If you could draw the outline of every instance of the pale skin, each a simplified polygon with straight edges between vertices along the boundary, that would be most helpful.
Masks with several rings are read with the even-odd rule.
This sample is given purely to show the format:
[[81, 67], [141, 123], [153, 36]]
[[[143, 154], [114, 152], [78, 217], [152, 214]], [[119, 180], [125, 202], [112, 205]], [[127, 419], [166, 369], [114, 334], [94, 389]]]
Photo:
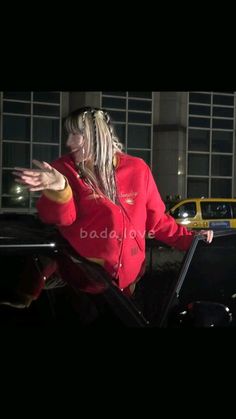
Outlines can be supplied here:
[[[25, 186], [32, 192], [38, 191], [42, 191], [47, 189], [51, 190], [58, 191], [65, 189], [66, 181], [65, 177], [58, 171], [46, 162], [41, 162], [37, 160], [33, 160], [34, 165], [37, 166], [37, 169], [15, 168], [14, 175], [16, 175], [15, 181]], [[86, 146], [83, 135], [76, 133], [72, 133], [68, 136], [66, 144], [73, 156], [74, 160], [77, 164], [83, 161], [86, 154]], [[211, 243], [213, 239], [214, 234], [212, 230], [200, 230], [197, 234], [203, 235], [207, 243]]]
[[[63, 190], [66, 182], [64, 176], [59, 172], [55, 169], [50, 166], [47, 162], [41, 162], [37, 160], [33, 160], [34, 165], [38, 167], [38, 169], [16, 168], [13, 174], [17, 176], [15, 181], [27, 187], [32, 192], [38, 191], [42, 191], [48, 189], [56, 191]], [[80, 163], [83, 159], [83, 147], [85, 150], [84, 139], [83, 135], [79, 134], [72, 134], [72, 133], [68, 136], [66, 144], [72, 154], [74, 159], [76, 163]]]

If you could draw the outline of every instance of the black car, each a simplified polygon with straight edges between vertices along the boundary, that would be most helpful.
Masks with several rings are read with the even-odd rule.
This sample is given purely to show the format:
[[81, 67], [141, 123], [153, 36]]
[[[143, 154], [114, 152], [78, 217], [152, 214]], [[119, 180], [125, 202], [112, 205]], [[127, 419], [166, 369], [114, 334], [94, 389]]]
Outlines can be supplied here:
[[[78, 327], [151, 327], [164, 328], [203, 327], [234, 327], [236, 316], [236, 231], [216, 232], [212, 244], [207, 244], [202, 236], [196, 236], [189, 251], [185, 254], [181, 265], [173, 269], [165, 269], [165, 273], [149, 272], [140, 284], [133, 298], [128, 298], [112, 283], [112, 279], [102, 267], [79, 256], [59, 234], [53, 226], [45, 226], [35, 215], [4, 214], [0, 215], [0, 259], [1, 263], [0, 296], [0, 325], [37, 325], [72, 324]], [[155, 246], [155, 242], [147, 241], [147, 245]], [[149, 287], [155, 284], [155, 292]], [[152, 300], [148, 299], [152, 294]]]

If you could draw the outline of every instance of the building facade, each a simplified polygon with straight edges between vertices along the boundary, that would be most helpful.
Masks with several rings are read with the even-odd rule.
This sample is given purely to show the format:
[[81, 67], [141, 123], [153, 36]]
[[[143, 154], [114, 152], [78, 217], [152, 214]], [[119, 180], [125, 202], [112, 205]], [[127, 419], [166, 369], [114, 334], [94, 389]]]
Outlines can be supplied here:
[[71, 111], [81, 106], [93, 106], [106, 108], [111, 116], [116, 132], [124, 146], [124, 151], [132, 155], [143, 158], [151, 167], [162, 197], [179, 195], [181, 198], [205, 196], [214, 197], [236, 197], [236, 187], [234, 179], [235, 165], [235, 92], [104, 92], [0, 92], [0, 212], [34, 212], [38, 193], [29, 193], [21, 186], [15, 183], [12, 171], [14, 167], [32, 167], [32, 158], [49, 162], [66, 152], [65, 143], [66, 135], [63, 129], [63, 118]]

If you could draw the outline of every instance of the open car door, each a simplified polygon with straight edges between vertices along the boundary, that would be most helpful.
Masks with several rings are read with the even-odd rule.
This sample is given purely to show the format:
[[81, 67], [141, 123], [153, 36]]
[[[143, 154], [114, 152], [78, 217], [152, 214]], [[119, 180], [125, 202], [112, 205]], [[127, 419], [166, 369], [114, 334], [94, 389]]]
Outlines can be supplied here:
[[51, 280], [51, 276], [57, 276], [78, 294], [85, 293], [92, 297], [96, 293], [96, 298], [106, 302], [110, 309], [119, 320], [123, 326], [132, 327], [147, 327], [149, 323], [138, 309], [112, 282], [112, 277], [99, 265], [84, 258], [76, 253], [62, 238], [53, 227], [48, 227], [42, 224], [36, 217], [8, 214], [0, 217], [0, 227], [1, 231], [0, 242], [0, 258], [2, 269], [7, 274], [1, 275], [0, 284], [0, 304], [9, 305], [16, 308], [22, 308], [29, 307], [33, 301], [40, 297], [46, 282]]
[[[122, 327], [222, 327], [235, 326], [236, 306], [236, 231], [216, 232], [213, 242], [209, 245], [205, 242], [201, 236], [196, 236], [189, 251], [185, 255], [183, 262], [173, 281], [158, 302], [160, 304], [159, 317], [154, 323], [141, 312], [133, 300], [124, 295], [113, 282], [113, 278], [99, 265], [80, 256], [58, 234], [54, 227], [44, 225], [35, 216], [25, 215], [8, 214], [0, 216], [0, 259], [2, 271], [0, 278], [0, 304], [9, 304], [21, 308], [33, 306], [36, 302], [42, 298], [46, 283], [55, 277], [68, 285], [76, 295], [85, 294], [92, 299], [96, 296], [97, 301], [105, 302]], [[30, 316], [30, 307], [28, 310]]]

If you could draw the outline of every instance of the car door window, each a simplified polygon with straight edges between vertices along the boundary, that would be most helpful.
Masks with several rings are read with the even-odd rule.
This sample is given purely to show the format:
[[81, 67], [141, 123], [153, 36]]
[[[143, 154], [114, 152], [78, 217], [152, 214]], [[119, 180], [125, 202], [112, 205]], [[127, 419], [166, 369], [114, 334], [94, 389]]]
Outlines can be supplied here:
[[203, 219], [227, 219], [231, 218], [231, 212], [229, 203], [225, 202], [201, 202], [201, 206], [202, 216]]
[[172, 212], [171, 211], [172, 216], [176, 219], [181, 218], [185, 219], [187, 218], [191, 218], [195, 217], [196, 213], [196, 203], [194, 202], [189, 202], [181, 205]]
[[232, 210], [232, 214], [233, 218], [236, 218], [236, 202], [232, 202], [231, 205]]

